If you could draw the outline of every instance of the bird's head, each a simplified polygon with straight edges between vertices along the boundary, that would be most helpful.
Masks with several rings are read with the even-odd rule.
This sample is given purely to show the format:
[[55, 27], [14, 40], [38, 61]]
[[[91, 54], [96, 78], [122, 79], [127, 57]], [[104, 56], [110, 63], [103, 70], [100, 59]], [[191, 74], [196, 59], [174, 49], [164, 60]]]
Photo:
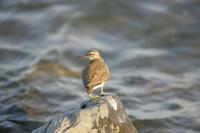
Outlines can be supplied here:
[[97, 59], [101, 59], [100, 53], [96, 50], [92, 50], [88, 51], [85, 55], [79, 57], [81, 60], [88, 59], [91, 61]]

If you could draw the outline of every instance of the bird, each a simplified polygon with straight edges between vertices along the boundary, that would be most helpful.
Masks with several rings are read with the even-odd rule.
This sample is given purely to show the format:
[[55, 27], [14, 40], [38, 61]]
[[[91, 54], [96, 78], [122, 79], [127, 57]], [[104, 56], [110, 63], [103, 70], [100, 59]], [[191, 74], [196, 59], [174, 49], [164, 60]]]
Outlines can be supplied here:
[[[79, 56], [79, 59], [82, 60], [89, 60], [89, 64], [82, 70], [82, 81], [84, 86], [87, 90], [87, 93], [91, 99], [95, 99], [100, 97], [103, 93], [104, 95], [104, 89], [103, 87], [106, 81], [108, 81], [110, 78], [110, 71], [108, 66], [105, 62], [101, 55], [98, 51], [93, 49], [94, 50], [89, 50], [85, 55]], [[97, 88], [101, 88], [100, 91], [100, 95], [93, 96], [93, 90], [99, 89]]]

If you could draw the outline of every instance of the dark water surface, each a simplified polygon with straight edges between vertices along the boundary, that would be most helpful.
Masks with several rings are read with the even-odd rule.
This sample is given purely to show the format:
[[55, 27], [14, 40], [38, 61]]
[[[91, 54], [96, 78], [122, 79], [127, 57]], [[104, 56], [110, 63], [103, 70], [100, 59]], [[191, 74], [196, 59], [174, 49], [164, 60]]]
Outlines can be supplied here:
[[0, 132], [13, 133], [29, 132], [34, 129], [40, 126], [57, 114], [65, 111], [79, 104], [84, 100], [88, 99], [80, 78], [80, 72], [86, 63], [80, 62], [75, 57], [92, 48], [99, 49], [110, 67], [112, 75], [111, 79], [105, 86], [107, 92], [116, 93], [121, 99], [129, 116], [131, 117], [133, 122], [141, 133], [199, 133], [200, 129], [200, 0], [86, 0], [1, 0], [0, 3]]

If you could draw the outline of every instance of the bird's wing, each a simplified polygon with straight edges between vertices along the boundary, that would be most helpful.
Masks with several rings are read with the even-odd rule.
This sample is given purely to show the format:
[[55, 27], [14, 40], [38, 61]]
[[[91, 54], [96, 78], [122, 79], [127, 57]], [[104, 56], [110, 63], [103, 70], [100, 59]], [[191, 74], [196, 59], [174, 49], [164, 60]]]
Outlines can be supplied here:
[[106, 64], [103, 64], [95, 66], [95, 68], [92, 68], [88, 70], [88, 80], [87, 80], [88, 82], [87, 87], [91, 87], [102, 83], [103, 82], [107, 81], [110, 77], [110, 73], [108, 68]]
[[87, 73], [87, 68], [85, 68], [84, 70], [83, 68], [82, 75], [82, 81], [84, 86], [87, 87], [88, 82], [87, 75], [88, 71]]

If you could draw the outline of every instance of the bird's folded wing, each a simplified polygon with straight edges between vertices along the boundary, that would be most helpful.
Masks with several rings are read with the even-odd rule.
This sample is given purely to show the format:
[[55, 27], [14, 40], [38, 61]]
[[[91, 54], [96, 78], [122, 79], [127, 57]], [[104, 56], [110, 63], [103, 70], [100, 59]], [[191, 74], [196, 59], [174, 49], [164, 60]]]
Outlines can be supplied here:
[[[86, 86], [90, 87], [100, 84], [103, 82], [107, 81], [109, 78], [109, 71], [107, 65], [104, 64], [96, 67], [94, 68], [96, 69], [92, 69], [88, 71], [89, 77], [88, 75], [88, 79], [87, 82], [88, 80], [88, 85]], [[91, 71], [93, 72], [90, 72]]]
[[85, 68], [82, 72], [82, 78], [83, 84], [86, 88], [87, 86], [87, 82], [88, 84], [87, 77], [87, 68]]

